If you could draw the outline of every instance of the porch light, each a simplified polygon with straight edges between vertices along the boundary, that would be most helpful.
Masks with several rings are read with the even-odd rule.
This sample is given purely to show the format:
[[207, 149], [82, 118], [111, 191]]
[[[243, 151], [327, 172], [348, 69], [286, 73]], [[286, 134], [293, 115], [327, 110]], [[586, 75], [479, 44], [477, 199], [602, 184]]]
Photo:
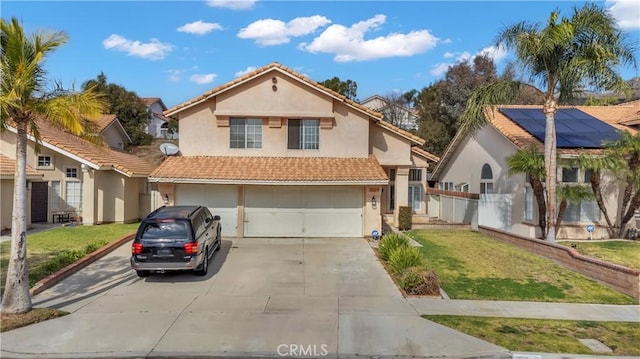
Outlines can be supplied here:
[[167, 205], [169, 204], [169, 198], [168, 194], [165, 194], [164, 197], [164, 204]]
[[371, 200], [372, 206], [374, 208], [376, 208], [377, 204], [377, 202], [375, 196], [373, 196]]

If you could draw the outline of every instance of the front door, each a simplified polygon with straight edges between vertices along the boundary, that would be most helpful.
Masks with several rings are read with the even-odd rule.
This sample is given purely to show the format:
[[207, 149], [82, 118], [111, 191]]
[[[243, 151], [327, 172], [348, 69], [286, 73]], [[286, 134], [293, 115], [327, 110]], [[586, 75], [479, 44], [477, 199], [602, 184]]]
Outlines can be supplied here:
[[31, 222], [47, 222], [48, 196], [48, 182], [32, 182], [31, 199]]

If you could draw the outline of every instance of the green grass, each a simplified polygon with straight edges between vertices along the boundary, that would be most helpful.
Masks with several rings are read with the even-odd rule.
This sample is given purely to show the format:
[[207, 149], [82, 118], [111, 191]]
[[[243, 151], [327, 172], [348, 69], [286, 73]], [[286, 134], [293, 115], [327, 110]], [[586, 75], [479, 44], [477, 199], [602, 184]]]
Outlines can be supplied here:
[[427, 319], [503, 347], [511, 351], [578, 354], [596, 354], [580, 343], [577, 339], [597, 339], [612, 349], [615, 356], [640, 356], [640, 350], [640, 324], [624, 322], [605, 322], [504, 318], [473, 317], [441, 315], [426, 315], [422, 317]]
[[613, 241], [570, 241], [572, 242], [562, 241], [557, 243], [568, 246], [575, 245], [575, 248], [579, 253], [613, 263], [636, 269], [640, 269], [640, 241], [618, 240]]
[[428, 267], [434, 270], [440, 279], [441, 286], [452, 299], [504, 300], [523, 301], [559, 302], [618, 304], [637, 304], [637, 300], [607, 287], [581, 274], [568, 270], [552, 261], [505, 243], [500, 242], [473, 231], [465, 230], [417, 230], [408, 234], [423, 245], [421, 249]]
[[[27, 258], [29, 265], [29, 280], [31, 286], [48, 275], [76, 261], [85, 255], [119, 239], [125, 235], [135, 232], [139, 223], [130, 224], [110, 224], [91, 226], [61, 227], [33, 234], [27, 236]], [[5, 279], [10, 252], [10, 241], [0, 243], [0, 293], [4, 292]]]

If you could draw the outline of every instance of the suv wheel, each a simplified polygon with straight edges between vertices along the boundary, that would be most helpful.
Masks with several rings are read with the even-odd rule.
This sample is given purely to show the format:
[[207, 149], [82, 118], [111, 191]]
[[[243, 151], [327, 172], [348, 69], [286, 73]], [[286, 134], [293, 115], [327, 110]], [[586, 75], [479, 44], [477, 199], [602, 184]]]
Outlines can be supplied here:
[[221, 248], [221, 243], [222, 245], [221, 238], [221, 234], [219, 230], [217, 233], [216, 240], [218, 244], [217, 245], [215, 249], [215, 251], [219, 251]]
[[146, 270], [137, 270], [136, 272], [137, 276], [142, 278], [147, 277], [150, 275], [150, 271]]
[[208, 247], [205, 251], [205, 254], [203, 262], [197, 270], [195, 270], [196, 275], [203, 276], [207, 275], [208, 269], [209, 254]]

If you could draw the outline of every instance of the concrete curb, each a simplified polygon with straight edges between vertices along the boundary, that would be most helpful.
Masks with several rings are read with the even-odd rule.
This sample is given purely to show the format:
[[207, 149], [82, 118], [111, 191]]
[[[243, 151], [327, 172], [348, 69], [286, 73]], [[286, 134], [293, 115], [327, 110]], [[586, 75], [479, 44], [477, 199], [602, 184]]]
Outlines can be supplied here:
[[103, 257], [125, 243], [133, 239], [136, 233], [131, 233], [93, 252], [86, 255], [79, 260], [49, 275], [36, 283], [30, 290], [30, 295], [34, 296], [51, 287], [90, 264]]

